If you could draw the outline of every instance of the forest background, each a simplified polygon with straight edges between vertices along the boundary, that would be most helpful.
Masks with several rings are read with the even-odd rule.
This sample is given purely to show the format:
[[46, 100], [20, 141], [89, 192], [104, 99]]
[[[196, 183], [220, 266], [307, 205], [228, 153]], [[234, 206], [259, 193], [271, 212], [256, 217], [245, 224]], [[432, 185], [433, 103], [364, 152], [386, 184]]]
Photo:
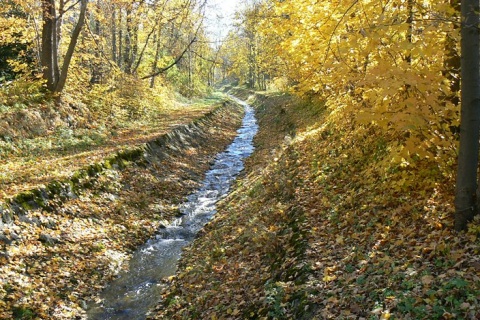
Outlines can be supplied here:
[[[152, 120], [174, 101], [208, 94], [214, 85], [223, 81], [257, 90], [288, 92], [322, 111], [321, 124], [312, 125], [310, 135], [320, 132], [320, 141], [330, 139], [329, 150], [318, 150], [319, 155], [325, 152], [335, 160], [348, 159], [361, 168], [351, 174], [361, 174], [363, 187], [354, 186], [356, 193], [368, 191], [372, 211], [394, 208], [387, 220], [394, 225], [400, 214], [413, 221], [428, 221], [428, 235], [441, 242], [452, 237], [446, 230], [465, 229], [469, 232], [453, 246], [465, 246], [453, 265], [464, 261], [462, 257], [477, 253], [478, 217], [469, 226], [466, 219], [452, 220], [460, 139], [461, 71], [478, 69], [478, 61], [461, 70], [462, 52], [461, 32], [469, 26], [474, 37], [478, 38], [478, 2], [472, 1], [463, 12], [475, 13], [471, 24], [465, 24], [459, 0], [434, 1], [424, 0], [249, 1], [237, 14], [235, 27], [220, 41], [209, 39], [204, 21], [206, 1], [183, 0], [135, 1], [8, 0], [0, 9], [0, 157], [3, 163], [16, 156], [22, 157], [35, 151], [51, 149], [52, 143], [58, 143], [61, 147], [100, 144], [129, 123]], [[332, 172], [333, 163], [317, 161], [312, 162], [319, 183]], [[457, 310], [463, 304], [467, 312], [479, 303], [474, 293], [459, 300]], [[470, 283], [478, 283], [478, 264], [471, 264]], [[428, 249], [448, 255], [451, 249], [448, 244]], [[475, 203], [459, 211], [475, 211]], [[355, 199], [338, 195], [337, 201]], [[475, 201], [476, 187], [468, 194]], [[478, 152], [473, 163], [476, 177]], [[478, 149], [478, 135], [474, 140]]]

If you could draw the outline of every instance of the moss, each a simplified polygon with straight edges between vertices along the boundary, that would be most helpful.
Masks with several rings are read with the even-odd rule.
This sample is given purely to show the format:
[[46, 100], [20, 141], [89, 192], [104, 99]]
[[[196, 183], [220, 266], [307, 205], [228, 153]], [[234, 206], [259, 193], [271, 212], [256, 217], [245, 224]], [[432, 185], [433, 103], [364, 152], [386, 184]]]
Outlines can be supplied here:
[[15, 202], [20, 203], [31, 201], [34, 199], [34, 195], [32, 192], [28, 191], [27, 192], [23, 192], [17, 195], [14, 199]]
[[103, 171], [103, 168], [101, 164], [97, 163], [93, 164], [92, 164], [86, 169], [89, 176], [92, 177], [96, 176], [99, 173]]
[[122, 160], [126, 160], [130, 162], [135, 161], [142, 157], [143, 155], [143, 149], [141, 148], [134, 148], [136, 149], [125, 150], [118, 152], [117, 157]]
[[18, 204], [26, 211], [32, 210], [36, 208], [29, 202], [22, 202]]
[[34, 196], [34, 197], [33, 201], [42, 208], [46, 208], [47, 207], [46, 198], [46, 194], [44, 194], [41, 190], [37, 189], [35, 189], [31, 191]]
[[85, 170], [77, 170], [72, 176], [70, 180], [77, 184], [78, 183], [83, 179], [87, 177], [88, 175], [87, 171]]
[[62, 187], [61, 183], [57, 181], [53, 181], [47, 185], [47, 190], [49, 194], [49, 196], [54, 197], [52, 196], [57, 195], [61, 193]]
[[[38, 208], [41, 205], [36, 201], [38, 200], [33, 191], [26, 191], [28, 192], [23, 192], [17, 195], [13, 200], [16, 204], [26, 211]], [[39, 201], [42, 202], [44, 201]]]
[[133, 149], [130, 153], [129, 151], [129, 159], [126, 160], [134, 161], [139, 159], [143, 157], [144, 152], [143, 149], [139, 148], [134, 150]]
[[112, 166], [111, 159], [108, 159], [104, 161], [103, 166], [104, 168], [108, 170], [112, 169]]

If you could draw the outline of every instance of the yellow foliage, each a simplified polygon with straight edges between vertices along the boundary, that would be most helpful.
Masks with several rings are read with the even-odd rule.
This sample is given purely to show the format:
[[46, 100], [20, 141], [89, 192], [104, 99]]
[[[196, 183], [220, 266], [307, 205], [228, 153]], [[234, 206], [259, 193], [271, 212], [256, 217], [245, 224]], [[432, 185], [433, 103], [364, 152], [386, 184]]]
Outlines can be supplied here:
[[354, 127], [374, 126], [388, 136], [398, 140], [398, 148], [391, 151], [389, 163], [384, 169], [394, 166], [407, 167], [422, 159], [444, 168], [455, 155], [456, 143], [455, 128], [458, 124], [458, 106], [450, 101], [459, 93], [452, 91], [452, 83], [457, 76], [458, 70], [446, 70], [446, 62], [451, 55], [458, 57], [459, 50], [455, 44], [459, 37], [458, 14], [448, 1], [387, 1], [371, 0], [314, 2], [309, 0], [273, 2], [269, 13], [262, 21], [259, 30], [263, 38], [278, 39], [269, 43], [276, 46], [271, 59], [281, 59], [283, 67], [276, 76], [285, 76], [294, 84], [293, 91], [301, 95], [316, 95], [322, 97], [331, 111], [331, 121], [337, 125], [350, 118]]

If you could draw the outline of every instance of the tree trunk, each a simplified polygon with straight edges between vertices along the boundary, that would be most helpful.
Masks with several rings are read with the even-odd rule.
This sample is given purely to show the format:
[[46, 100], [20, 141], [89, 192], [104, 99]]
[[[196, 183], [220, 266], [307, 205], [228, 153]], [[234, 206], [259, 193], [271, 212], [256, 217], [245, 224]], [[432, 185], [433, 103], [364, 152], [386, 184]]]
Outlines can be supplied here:
[[58, 65], [56, 60], [57, 45], [56, 12], [54, 0], [42, 0], [42, 7], [43, 18], [42, 37], [41, 63], [43, 70], [43, 77], [46, 81], [46, 86], [48, 90], [53, 92], [58, 78]]
[[85, 17], [87, 5], [88, 0], [81, 0], [80, 4], [81, 4], [80, 12], [78, 20], [76, 25], [72, 33], [69, 45], [66, 53], [64, 59], [58, 81], [57, 82], [55, 90], [56, 93], [61, 93], [63, 90], [66, 82], [68, 71], [79, 36], [85, 22]]
[[190, 91], [192, 88], [192, 56], [190, 48], [187, 52], [187, 58], [188, 56], [187, 62], [188, 80], [187, 86]]
[[125, 73], [130, 74], [131, 74], [133, 61], [132, 60], [132, 25], [133, 21], [132, 20], [132, 10], [131, 8], [127, 8], [126, 13], [126, 32], [124, 42], [124, 52], [123, 61], [124, 69]]
[[477, 198], [476, 194], [477, 184], [477, 176], [479, 145], [480, 115], [480, 59], [479, 32], [478, 28], [479, 20], [479, 0], [463, 0], [461, 4], [462, 21], [461, 40], [461, 113], [460, 136], [460, 144], [456, 185], [455, 204], [455, 229], [459, 231], [466, 229], [468, 221], [470, 221], [477, 212]]
[[58, 12], [58, 16], [56, 20], [56, 33], [57, 51], [57, 55], [60, 55], [60, 43], [62, 36], [62, 28], [65, 11], [65, 2], [64, 0], [60, 0], [59, 5]]
[[121, 68], [122, 68], [123, 62], [123, 37], [122, 18], [123, 14], [122, 9], [119, 10], [118, 23], [118, 31], [119, 29], [118, 39], [119, 43], [118, 46], [117, 65]]
[[[138, 24], [135, 23], [134, 27], [132, 29], [132, 46], [130, 64], [131, 62], [130, 69], [132, 74], [135, 74], [136, 72], [136, 68], [134, 68], [134, 64], [137, 58], [138, 54], [138, 33], [139, 27], [138, 29]], [[147, 41], [146, 46], [148, 43], [148, 38]], [[139, 63], [140, 65], [140, 60]]]
[[117, 41], [116, 34], [117, 36], [116, 17], [116, 9], [113, 4], [112, 7], [112, 25], [111, 29], [112, 37], [111, 44], [112, 42], [112, 61], [117, 62]]
[[61, 71], [59, 68], [59, 63], [58, 44], [59, 40], [58, 35], [58, 23], [59, 19], [56, 15], [55, 0], [43, 0], [42, 3], [43, 16], [42, 39], [42, 45], [41, 60], [43, 71], [43, 76], [47, 83], [46, 84], [47, 89], [52, 93], [61, 93], [64, 87], [66, 81], [68, 70], [77, 42], [79, 36], [85, 20], [85, 16], [88, 0], [80, 0], [81, 6], [78, 21], [72, 33], [69, 45], [63, 61]]
[[[414, 20], [414, 13], [413, 9], [414, 5], [414, 0], [408, 0], [407, 5], [407, 7], [408, 17], [406, 22], [408, 25], [407, 40], [410, 45], [413, 43], [413, 36], [414, 28], [413, 24]], [[409, 64], [411, 64], [412, 59], [411, 52], [411, 48], [409, 48], [407, 53], [406, 56], [405, 61]]]
[[[152, 74], [154, 74], [157, 69], [157, 65], [160, 57], [161, 43], [161, 36], [162, 28], [160, 27], [159, 26], [158, 33], [156, 36], [156, 41], [154, 41], [154, 43], [156, 42], [156, 49], [153, 63], [152, 64]], [[154, 88], [155, 87], [155, 83], [156, 75], [155, 75], [151, 77], [150, 84], [150, 88]]]
[[[102, 63], [99, 62], [101, 49], [99, 47], [94, 54], [95, 58], [93, 62], [90, 67], [91, 67], [91, 73], [92, 75], [90, 80], [90, 84], [97, 84], [102, 82], [103, 72], [102, 67]], [[100, 0], [97, 0], [97, 15], [92, 15], [94, 20], [94, 35], [98, 38], [96, 39], [101, 39], [101, 23], [98, 17], [101, 11], [101, 4]]]

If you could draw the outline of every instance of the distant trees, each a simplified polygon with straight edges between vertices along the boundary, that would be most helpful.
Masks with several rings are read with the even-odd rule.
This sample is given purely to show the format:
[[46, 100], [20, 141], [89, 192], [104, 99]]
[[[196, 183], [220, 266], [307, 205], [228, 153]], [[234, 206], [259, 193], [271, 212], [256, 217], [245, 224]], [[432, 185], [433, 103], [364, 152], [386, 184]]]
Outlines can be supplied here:
[[[112, 81], [121, 74], [154, 87], [159, 76], [174, 79], [187, 95], [198, 91], [195, 86], [204, 91], [210, 80], [208, 74], [212, 64], [218, 64], [214, 51], [209, 45], [208, 41], [197, 41], [205, 38], [205, 29], [203, 24], [205, 0], [154, 0], [150, 1], [138, 0], [129, 1], [123, 0], [14, 0], [8, 9], [0, 8], [0, 51], [5, 52], [0, 61], [1, 72], [10, 74], [13, 67], [18, 68], [10, 57], [21, 51], [29, 51], [34, 62], [30, 68], [29, 73], [40, 72], [45, 82], [44, 88], [54, 96], [60, 97], [65, 88], [73, 91], [98, 85], [111, 85]], [[15, 14], [13, 8], [22, 13], [25, 18], [17, 22], [13, 19]], [[188, 63], [181, 63], [184, 58], [188, 58]], [[200, 73], [196, 68], [206, 69]], [[19, 49], [19, 38], [23, 47]], [[195, 53], [201, 53], [202, 58]]]
[[224, 72], [228, 74], [230, 78], [236, 78], [240, 83], [244, 84], [253, 89], [265, 90], [271, 71], [272, 66], [276, 60], [275, 53], [272, 51], [277, 49], [274, 39], [269, 33], [262, 32], [262, 27], [269, 13], [270, 5], [267, 1], [249, 1], [243, 12], [238, 12], [238, 20], [241, 22], [237, 24], [236, 29], [229, 34], [226, 39], [226, 44], [222, 49], [222, 53], [225, 63], [224, 67]]

